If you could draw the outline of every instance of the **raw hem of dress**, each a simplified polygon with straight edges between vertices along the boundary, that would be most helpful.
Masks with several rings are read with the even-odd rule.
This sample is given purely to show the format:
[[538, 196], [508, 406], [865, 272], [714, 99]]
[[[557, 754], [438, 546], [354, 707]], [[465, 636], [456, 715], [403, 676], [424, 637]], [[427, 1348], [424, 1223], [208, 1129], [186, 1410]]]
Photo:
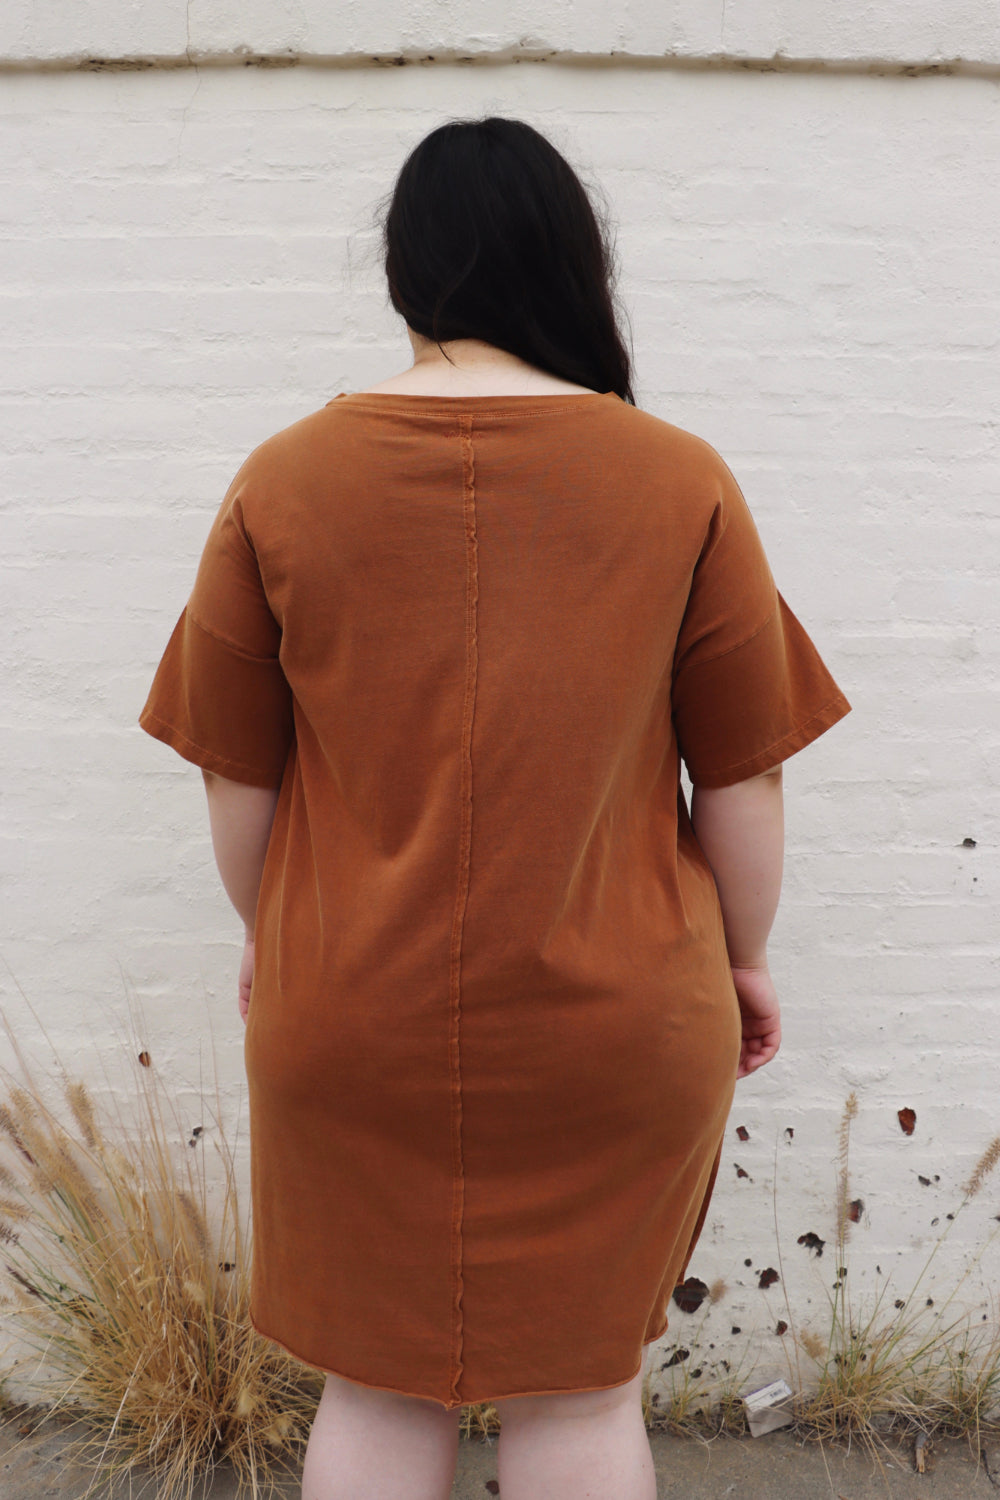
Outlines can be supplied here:
[[[599, 1386], [559, 1388], [540, 1390], [510, 1392], [501, 1397], [481, 1397], [451, 1405], [424, 1393], [416, 1393], [393, 1386], [380, 1385], [306, 1359], [284, 1341], [265, 1331], [250, 1313], [249, 1321], [258, 1334], [276, 1344], [301, 1363], [321, 1373], [330, 1374], [367, 1388], [432, 1402], [450, 1411], [473, 1405], [488, 1405], [497, 1400], [514, 1399], [523, 1396], [573, 1394], [613, 1389], [634, 1380], [642, 1369], [643, 1359], [641, 1354], [638, 1367], [631, 1375], [622, 1380]], [[662, 1328], [655, 1334], [643, 1340], [643, 1349], [661, 1337], [668, 1327], [666, 1319]]]

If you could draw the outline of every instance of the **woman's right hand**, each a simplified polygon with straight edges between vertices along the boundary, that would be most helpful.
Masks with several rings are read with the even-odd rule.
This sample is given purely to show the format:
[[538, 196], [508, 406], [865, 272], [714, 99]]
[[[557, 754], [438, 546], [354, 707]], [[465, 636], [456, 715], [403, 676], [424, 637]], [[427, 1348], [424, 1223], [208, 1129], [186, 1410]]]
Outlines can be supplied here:
[[765, 963], [758, 966], [732, 966], [732, 975], [739, 1003], [742, 1021], [742, 1040], [737, 1079], [743, 1078], [771, 1061], [780, 1047], [781, 1035], [779, 1002], [768, 967]]

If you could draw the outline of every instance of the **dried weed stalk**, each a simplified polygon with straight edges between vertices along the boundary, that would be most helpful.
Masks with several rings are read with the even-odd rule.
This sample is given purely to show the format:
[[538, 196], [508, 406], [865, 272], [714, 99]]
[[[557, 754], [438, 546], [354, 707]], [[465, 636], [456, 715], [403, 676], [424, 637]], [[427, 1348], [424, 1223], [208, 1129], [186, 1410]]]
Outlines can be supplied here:
[[240, 1222], [232, 1157], [220, 1128], [210, 1132], [223, 1163], [226, 1187], [208, 1214], [202, 1133], [194, 1150], [183, 1144], [186, 1133], [165, 1107], [163, 1087], [154, 1065], [136, 1066], [135, 1119], [105, 1123], [84, 1082], [70, 1079], [59, 1064], [68, 1119], [50, 1108], [4, 1017], [4, 1024], [25, 1078], [17, 1082], [0, 1069], [6, 1096], [0, 1107], [0, 1301], [10, 1330], [42, 1356], [33, 1379], [40, 1403], [72, 1417], [81, 1433], [67, 1456], [93, 1470], [92, 1488], [151, 1469], [161, 1500], [192, 1493], [193, 1485], [225, 1459], [233, 1468], [240, 1492], [273, 1493], [277, 1473], [294, 1470], [309, 1430], [325, 1378], [257, 1334], [249, 1320], [248, 1240]]
[[[811, 1331], [795, 1332], [794, 1342], [816, 1365], [815, 1388], [797, 1402], [797, 1429], [816, 1439], [858, 1438], [877, 1459], [882, 1433], [893, 1430], [965, 1434], [977, 1438], [1000, 1417], [1000, 1329], [995, 1312], [983, 1315], [983, 1327], [973, 1330], [970, 1311], [943, 1317], [966, 1278], [1000, 1231], [996, 1229], [932, 1315], [929, 1300], [915, 1295], [964, 1206], [976, 1195], [1000, 1160], [1000, 1138], [992, 1139], [963, 1189], [963, 1199], [936, 1242], [907, 1295], [887, 1306], [888, 1282], [882, 1284], [872, 1306], [858, 1306], [852, 1297], [848, 1253], [850, 1222], [849, 1142], [851, 1124], [859, 1109], [853, 1092], [845, 1103], [839, 1129], [836, 1235], [837, 1272], [830, 1304], [830, 1321], [825, 1339]], [[801, 1393], [807, 1384], [797, 1367], [794, 1382]]]

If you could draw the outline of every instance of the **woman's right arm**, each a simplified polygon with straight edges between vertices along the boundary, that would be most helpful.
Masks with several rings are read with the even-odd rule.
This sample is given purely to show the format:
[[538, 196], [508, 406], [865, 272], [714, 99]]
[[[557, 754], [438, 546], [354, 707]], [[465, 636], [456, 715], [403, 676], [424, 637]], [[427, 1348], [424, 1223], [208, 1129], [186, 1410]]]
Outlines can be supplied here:
[[784, 842], [782, 765], [733, 785], [717, 788], [693, 787], [690, 819], [713, 873], [718, 892], [729, 957], [742, 1017], [742, 1044], [737, 1077], [742, 1078], [769, 1062], [776, 1055], [781, 1039], [779, 1005], [767, 964], [767, 940], [777, 909], [781, 889]]

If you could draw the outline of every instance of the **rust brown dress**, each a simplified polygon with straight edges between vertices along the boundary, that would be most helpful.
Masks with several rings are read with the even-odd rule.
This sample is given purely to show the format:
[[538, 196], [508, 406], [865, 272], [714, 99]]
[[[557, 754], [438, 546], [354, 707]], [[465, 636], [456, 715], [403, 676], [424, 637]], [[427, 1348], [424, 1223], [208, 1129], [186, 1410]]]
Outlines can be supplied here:
[[161, 660], [140, 724], [192, 762], [236, 781], [281, 788], [256, 917], [257, 964], [244, 1043], [250, 1108], [254, 1326], [305, 1362], [362, 1383], [433, 1399], [447, 1408], [510, 1395], [609, 1387], [638, 1373], [644, 1344], [659, 1337], [705, 1218], [734, 1089], [741, 1030], [713, 877], [693, 833], [678, 776], [682, 758], [695, 785], [724, 786], [774, 766], [830, 728], [850, 707], [775, 587], [752, 520], [728, 467], [706, 442], [609, 394], [452, 398], [377, 393], [344, 395], [259, 446], [234, 478], [209, 536], [192, 594]]

